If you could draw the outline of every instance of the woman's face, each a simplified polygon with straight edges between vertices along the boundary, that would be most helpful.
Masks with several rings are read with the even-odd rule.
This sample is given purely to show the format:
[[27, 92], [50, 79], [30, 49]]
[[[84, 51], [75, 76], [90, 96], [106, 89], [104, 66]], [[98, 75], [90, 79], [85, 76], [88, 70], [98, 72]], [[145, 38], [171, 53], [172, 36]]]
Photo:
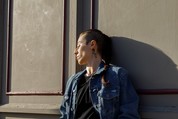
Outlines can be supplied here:
[[80, 36], [77, 43], [77, 47], [74, 52], [74, 53], [76, 56], [76, 58], [79, 64], [82, 65], [86, 65], [88, 63], [92, 56], [92, 51], [90, 45], [90, 43], [86, 44], [86, 40], [84, 35], [83, 35], [81, 36]]

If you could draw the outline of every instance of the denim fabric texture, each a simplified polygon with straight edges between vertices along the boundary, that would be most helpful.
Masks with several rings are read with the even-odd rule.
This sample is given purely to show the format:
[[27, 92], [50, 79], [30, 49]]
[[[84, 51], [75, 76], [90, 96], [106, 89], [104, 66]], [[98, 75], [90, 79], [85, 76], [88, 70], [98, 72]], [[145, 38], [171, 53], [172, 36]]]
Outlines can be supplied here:
[[[101, 83], [102, 72], [104, 71], [104, 64], [102, 61], [96, 72], [91, 78], [89, 86], [89, 91], [94, 108], [97, 110], [100, 115], [100, 119], [139, 119], [138, 108], [139, 99], [137, 94], [131, 82], [128, 78], [128, 71], [121, 67], [117, 67], [113, 65], [110, 65], [106, 73], [105, 79], [109, 81], [109, 85], [105, 86]], [[77, 91], [77, 87], [78, 83], [81, 78], [81, 76], [85, 74], [87, 70], [84, 70], [70, 77], [67, 83], [66, 88], [61, 106], [60, 107], [60, 119], [73, 119], [73, 118], [75, 114], [75, 102]]]

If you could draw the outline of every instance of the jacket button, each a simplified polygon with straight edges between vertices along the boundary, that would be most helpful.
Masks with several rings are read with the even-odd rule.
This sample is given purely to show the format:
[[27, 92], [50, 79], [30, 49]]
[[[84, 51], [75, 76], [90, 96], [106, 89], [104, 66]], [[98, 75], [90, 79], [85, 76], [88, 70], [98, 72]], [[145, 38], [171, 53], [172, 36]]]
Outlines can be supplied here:
[[73, 91], [74, 92], [76, 92], [75, 88]]
[[64, 96], [64, 97], [66, 101], [69, 97], [70, 96]]
[[97, 108], [101, 107], [101, 104], [97, 104]]
[[93, 89], [93, 93], [94, 92], [98, 89]]

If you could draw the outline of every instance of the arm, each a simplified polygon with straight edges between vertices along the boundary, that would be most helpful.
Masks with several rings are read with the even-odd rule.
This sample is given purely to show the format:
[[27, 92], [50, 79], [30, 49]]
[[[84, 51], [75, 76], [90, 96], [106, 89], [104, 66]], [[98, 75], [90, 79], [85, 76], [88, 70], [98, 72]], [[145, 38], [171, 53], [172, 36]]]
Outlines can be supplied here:
[[59, 110], [60, 112], [60, 119], [67, 119], [67, 116], [69, 116], [70, 100], [68, 99], [70, 99], [69, 95], [70, 97], [71, 87], [72, 81], [74, 76], [71, 76], [67, 82], [66, 88], [62, 102]]
[[121, 68], [119, 71], [118, 75], [120, 79], [120, 110], [119, 119], [138, 119], [140, 118], [138, 112], [138, 97], [136, 92], [131, 82], [128, 78], [128, 74], [127, 71]]
[[59, 110], [60, 112], [60, 118], [58, 119], [67, 119], [67, 113], [66, 106], [66, 102], [65, 97], [64, 97], [61, 105]]

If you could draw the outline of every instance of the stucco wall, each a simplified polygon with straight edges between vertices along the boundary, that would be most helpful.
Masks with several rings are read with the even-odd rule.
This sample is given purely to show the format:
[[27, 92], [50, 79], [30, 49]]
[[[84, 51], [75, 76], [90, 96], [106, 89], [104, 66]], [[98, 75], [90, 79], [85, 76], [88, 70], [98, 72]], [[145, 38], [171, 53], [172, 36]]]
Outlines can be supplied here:
[[[174, 0], [169, 1], [165, 0], [133, 0], [135, 1], [123, 0], [118, 1], [116, 0], [112, 0], [108, 1], [102, 0], [98, 2], [98, 16], [96, 20], [98, 28], [102, 30], [113, 37], [114, 52], [113, 61], [116, 64], [125, 67], [129, 72], [131, 76], [131, 79], [137, 89], [177, 89], [178, 85], [178, 70], [177, 66], [178, 62], [178, 39], [178, 24], [177, 22], [178, 18], [177, 9], [178, 1]], [[164, 118], [166, 119], [170, 117], [172, 118], [176, 118], [175, 113], [169, 113], [161, 115], [166, 112], [177, 112], [178, 101], [178, 94], [166, 94], [162, 95], [158, 94], [152, 95], [148, 95], [140, 94], [140, 106], [144, 107], [141, 112], [142, 116], [146, 118]], [[147, 112], [147, 114], [144, 113]]]
[[[30, 0], [26, 1], [22, 0], [14, 0], [12, 4], [8, 4], [11, 2], [8, 0], [3, 0], [3, 4], [4, 8], [1, 12], [0, 29], [2, 32], [0, 33], [5, 35], [0, 37], [2, 38], [0, 42], [4, 42], [3, 47], [0, 48], [1, 52], [0, 56], [4, 55], [3, 56], [1, 61], [1, 83], [2, 89], [0, 93], [1, 97], [0, 116], [1, 119], [16, 119], [20, 118], [43, 119], [55, 119], [59, 117], [59, 107], [63, 96], [60, 94], [63, 89], [63, 83], [65, 83], [70, 75], [72, 75], [76, 71], [75, 61], [72, 49], [74, 49], [76, 41], [76, 1], [68, 2], [64, 6], [64, 0]], [[73, 19], [69, 21], [69, 17], [72, 17]], [[71, 10], [71, 15], [68, 10]], [[3, 20], [6, 20], [3, 25]], [[65, 46], [63, 45], [65, 41]]]
[[[176, 53], [178, 50], [178, 34], [178, 18], [177, 9], [178, 1], [176, 0], [119, 0], [94, 0], [94, 27], [113, 37], [113, 63], [119, 66], [123, 66], [129, 71], [130, 77], [134, 85], [137, 90], [144, 89], [177, 89], [178, 85], [178, 71], [177, 67], [178, 61], [178, 54]], [[66, 41], [65, 48], [65, 69], [62, 69], [61, 65], [63, 65], [62, 59], [63, 55], [62, 47], [64, 31], [62, 32], [64, 23], [63, 4], [63, 0], [30, 0], [26, 1], [22, 0], [14, 0], [13, 14], [12, 45], [12, 72], [10, 83], [10, 88], [12, 92], [19, 92], [28, 93], [36, 91], [38, 92], [49, 91], [51, 92], [61, 90], [61, 74], [63, 70], [65, 72], [64, 81], [65, 84], [69, 76], [83, 68], [77, 65], [73, 53], [75, 47], [78, 34], [82, 31], [91, 27], [91, 9], [92, 9], [90, 1], [76, 0], [67, 0], [65, 26], [65, 37]], [[7, 0], [0, 0], [0, 16], [0, 39], [1, 37], [0, 44], [5, 47], [0, 47], [0, 65], [2, 70], [0, 70], [1, 84], [0, 89], [1, 103], [0, 110], [2, 119], [17, 119], [21, 118], [36, 119], [57, 119], [59, 114], [58, 109], [61, 102], [62, 96], [56, 95], [6, 95], [6, 81], [7, 76], [6, 67], [7, 60], [5, 54], [7, 49], [6, 45], [7, 45], [8, 36], [7, 32], [9, 27], [6, 14], [8, 9]], [[146, 95], [143, 93], [138, 95], [140, 96], [140, 108], [139, 108], [142, 118], [148, 118], [153, 119], [157, 118], [165, 119], [170, 118], [172, 119], [177, 118], [178, 107], [178, 94], [164, 94]]]

